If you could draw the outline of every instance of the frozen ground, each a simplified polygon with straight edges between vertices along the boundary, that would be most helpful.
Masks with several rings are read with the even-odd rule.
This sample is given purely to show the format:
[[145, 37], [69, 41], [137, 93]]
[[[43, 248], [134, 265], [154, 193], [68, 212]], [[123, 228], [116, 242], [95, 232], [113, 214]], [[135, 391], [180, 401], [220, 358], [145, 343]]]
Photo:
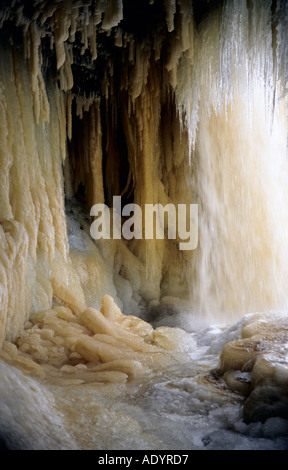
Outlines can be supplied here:
[[238, 336], [240, 323], [226, 329], [216, 326], [203, 329], [192, 334], [197, 343], [197, 348], [179, 359], [179, 364], [143, 379], [137, 383], [101, 385], [88, 384], [75, 387], [62, 387], [38, 382], [1, 361], [0, 366], [1, 434], [8, 447], [14, 449], [87, 449], [110, 450], [251, 450], [288, 450], [288, 422], [280, 418], [270, 418], [264, 423], [259, 422], [247, 424], [243, 423], [242, 414], [243, 398], [228, 391], [223, 382], [215, 379], [212, 372], [218, 363], [219, 351], [224, 343]]

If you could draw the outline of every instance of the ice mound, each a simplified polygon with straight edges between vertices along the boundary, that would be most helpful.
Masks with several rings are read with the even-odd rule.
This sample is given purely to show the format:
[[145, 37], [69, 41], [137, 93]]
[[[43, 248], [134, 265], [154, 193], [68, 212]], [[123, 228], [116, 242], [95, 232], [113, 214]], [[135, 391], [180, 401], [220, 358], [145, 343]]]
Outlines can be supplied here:
[[287, 419], [288, 415], [288, 318], [287, 313], [277, 312], [259, 313], [247, 315], [244, 320], [240, 339], [236, 339], [227, 343], [223, 348], [220, 357], [220, 371], [229, 387], [247, 397], [244, 407], [244, 418], [245, 422], [256, 421], [264, 421], [268, 418], [278, 416]]
[[191, 336], [183, 330], [164, 327], [153, 329], [149, 323], [132, 315], [124, 315], [111, 296], [107, 295], [103, 297], [101, 310], [89, 307], [81, 302], [66, 287], [53, 280], [54, 297], [57, 301], [53, 308], [32, 315], [15, 343], [4, 341], [0, 356], [10, 364], [14, 365], [26, 373], [40, 377], [61, 385], [79, 385], [85, 383], [100, 382], [124, 383], [129, 379], [141, 376], [166, 365], [170, 365], [174, 362], [178, 353], [194, 349], [195, 343]]

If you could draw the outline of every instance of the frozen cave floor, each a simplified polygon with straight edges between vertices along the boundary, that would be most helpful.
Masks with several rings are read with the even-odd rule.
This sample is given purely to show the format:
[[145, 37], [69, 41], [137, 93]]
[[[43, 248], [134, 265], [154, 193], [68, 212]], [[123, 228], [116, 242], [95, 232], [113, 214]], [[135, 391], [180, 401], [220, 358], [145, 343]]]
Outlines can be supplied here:
[[[0, 361], [1, 432], [2, 440], [9, 449], [142, 450], [288, 450], [287, 391], [287, 364], [277, 349], [272, 353], [271, 344], [267, 345], [268, 341], [260, 347], [259, 337], [250, 336], [249, 350], [246, 343], [245, 354], [250, 354], [250, 359], [238, 353], [238, 364], [231, 354], [231, 348], [239, 352], [243, 335], [251, 334], [253, 325], [268, 326], [267, 319], [282, 321], [282, 335], [285, 319], [281, 313], [248, 315], [231, 327], [215, 325], [200, 329], [190, 334], [196, 347], [179, 355], [176, 363], [168, 365], [149, 374], [134, 378], [126, 383], [88, 383], [65, 386], [44, 379], [32, 377], [4, 361]], [[246, 365], [243, 370], [238, 369], [244, 361]], [[283, 346], [283, 354], [288, 354]], [[258, 357], [252, 360], [251, 354]]]

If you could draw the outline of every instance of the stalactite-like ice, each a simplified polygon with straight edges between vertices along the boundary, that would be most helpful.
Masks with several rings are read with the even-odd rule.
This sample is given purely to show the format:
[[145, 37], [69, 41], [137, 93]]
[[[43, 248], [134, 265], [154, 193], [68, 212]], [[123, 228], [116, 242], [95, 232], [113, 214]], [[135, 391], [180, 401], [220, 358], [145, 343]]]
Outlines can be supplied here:
[[[63, 185], [61, 168], [63, 156], [60, 152], [67, 147], [61, 143], [61, 138], [65, 138], [66, 132], [61, 131], [62, 115], [55, 116], [59, 90], [50, 90], [51, 118], [53, 115], [53, 125], [48, 129], [46, 122], [37, 122], [39, 117], [48, 118], [46, 113], [35, 116], [33, 112], [33, 94], [37, 93], [41, 95], [40, 91], [31, 90], [28, 70], [23, 58], [14, 53], [9, 49], [1, 50], [1, 107], [2, 111], [1, 134], [2, 165], [6, 171], [1, 190], [1, 200], [6, 201], [1, 206], [1, 216], [4, 220], [2, 236], [6, 233], [7, 244], [3, 246], [2, 256], [11, 259], [11, 265], [5, 269], [7, 280], [12, 275], [15, 279], [3, 293], [5, 300], [2, 305], [6, 305], [7, 313], [3, 312], [1, 336], [15, 339], [17, 335], [10, 318], [15, 312], [15, 292], [17, 301], [22, 310], [22, 319], [29, 317], [31, 311], [47, 307], [52, 303], [52, 292], [47, 275], [57, 250], [67, 263], [68, 244], [66, 235], [61, 226], [65, 223]], [[19, 312], [16, 329], [21, 330]], [[47, 101], [43, 105], [47, 110]]]
[[[63, 426], [72, 430], [62, 438], [63, 446], [82, 447], [117, 445], [97, 430], [97, 443], [92, 437], [96, 423], [90, 423], [90, 404], [102, 424], [120, 415], [124, 430], [128, 426], [126, 443], [131, 444], [135, 430], [139, 442], [153, 446], [159, 435], [158, 421], [151, 432], [146, 422], [146, 395], [139, 400], [137, 386], [141, 382], [166, 413], [166, 397], [173, 398], [172, 415], [177, 407], [175, 388], [189, 403], [188, 414], [203, 402], [205, 416], [213, 415], [213, 405], [208, 405], [210, 393], [220, 407], [248, 396], [243, 410], [247, 423], [276, 414], [286, 417], [285, 392], [287, 387], [286, 314], [270, 314], [270, 310], [287, 309], [286, 289], [288, 248], [287, 139], [287, 61], [286, 46], [287, 2], [264, 0], [213, 2], [215, 6], [198, 24], [192, 10], [196, 3], [188, 0], [163, 0], [162, 22], [155, 27], [154, 18], [146, 32], [129, 18], [130, 2], [106, 0], [100, 1], [34, 2], [34, 12], [17, 0], [1, 7], [0, 36], [5, 44], [0, 46], [0, 324], [1, 357], [13, 383], [22, 375], [14, 366], [55, 394], [55, 403], [47, 392], [44, 409], [63, 407]], [[89, 235], [90, 207], [97, 203], [107, 204], [112, 215], [112, 200], [116, 195], [143, 208], [147, 204], [199, 204], [199, 246], [192, 252], [179, 251], [179, 240], [101, 240], [95, 244]], [[237, 330], [205, 329], [202, 339], [194, 329], [204, 324], [219, 321], [231, 322], [255, 311], [267, 312], [246, 317]], [[183, 442], [196, 449], [214, 445], [216, 431], [206, 432]], [[132, 409], [144, 427], [127, 418], [131, 411], [123, 398], [131, 389], [141, 404]], [[84, 402], [88, 429], [83, 437], [74, 421]], [[146, 1], [142, 11], [159, 15], [159, 3]], [[53, 446], [49, 428], [34, 446]], [[159, 447], [175, 445], [174, 426], [172, 436], [158, 438]], [[89, 387], [108, 396], [94, 406]], [[111, 396], [123, 399], [110, 415], [106, 408]], [[206, 372], [223, 348], [215, 375]], [[243, 429], [244, 424], [231, 413], [229, 425]], [[279, 406], [265, 411], [265, 401], [275, 398]], [[205, 351], [204, 359], [199, 361], [194, 338]], [[22, 395], [33, 389], [33, 381], [27, 378]], [[62, 419], [57, 422], [57, 433], [61, 434]], [[194, 372], [192, 358], [202, 371]], [[195, 382], [186, 377], [189, 366]], [[183, 326], [191, 332], [167, 326]], [[149, 429], [151, 436], [144, 436], [143, 429]], [[223, 388], [223, 379], [233, 392]], [[1, 422], [7, 430], [6, 414]], [[10, 403], [6, 392], [2, 400]], [[139, 317], [155, 322], [153, 326]], [[164, 378], [171, 372], [174, 380]]]
[[[155, 330], [137, 317], [124, 317], [116, 305], [104, 308], [102, 313], [85, 305], [86, 297], [94, 306], [107, 291], [107, 281], [99, 285], [106, 269], [103, 254], [112, 260], [107, 268], [113, 278], [113, 257], [122, 250], [113, 241], [111, 246], [103, 244], [101, 251], [90, 241], [89, 257], [69, 246], [64, 205], [64, 184], [61, 165], [66, 165], [66, 189], [68, 196], [79, 183], [85, 184], [87, 203], [104, 202], [102, 156], [102, 132], [99, 100], [76, 99], [78, 109], [76, 115], [83, 126], [79, 145], [75, 146], [68, 167], [66, 135], [76, 138], [71, 119], [72, 108], [71, 93], [65, 94], [71, 87], [67, 86], [67, 73], [60, 77], [60, 90], [52, 82], [45, 90], [41, 69], [40, 31], [33, 24], [28, 30], [24, 57], [11, 49], [1, 51], [1, 59], [5, 65], [1, 69], [1, 107], [3, 118], [1, 125], [3, 167], [5, 171], [1, 193], [3, 203], [1, 216], [6, 217], [1, 226], [3, 247], [2, 258], [3, 296], [1, 320], [2, 359], [44, 379], [48, 375], [69, 385], [95, 381], [126, 382], [128, 375], [133, 377], [144, 368], [176, 359], [166, 351], [177, 349], [185, 343], [185, 332]], [[152, 165], [153, 152], [149, 143], [152, 128], [158, 128], [159, 110], [155, 126], [149, 95], [146, 91], [144, 102], [139, 100], [136, 114], [141, 136], [135, 138], [145, 142], [142, 147], [144, 165]], [[63, 11], [58, 11], [56, 42], [57, 69], [61, 69], [70, 59], [65, 43], [70, 25], [69, 20], [65, 28], [62, 23], [66, 21]], [[141, 203], [147, 200], [156, 201], [151, 184], [153, 172], [144, 169], [146, 178], [137, 195]], [[145, 258], [140, 276], [133, 267], [136, 283], [138, 277], [139, 289], [145, 292]], [[74, 172], [78, 178], [69, 181], [69, 172]], [[68, 306], [51, 308], [58, 302]], [[149, 129], [145, 130], [146, 120], [148, 112]], [[151, 297], [160, 295], [156, 288]], [[154, 246], [150, 256], [157, 253]], [[127, 263], [127, 273], [132, 269]], [[111, 288], [116, 293], [112, 279]], [[137, 172], [134, 177], [141, 181]]]

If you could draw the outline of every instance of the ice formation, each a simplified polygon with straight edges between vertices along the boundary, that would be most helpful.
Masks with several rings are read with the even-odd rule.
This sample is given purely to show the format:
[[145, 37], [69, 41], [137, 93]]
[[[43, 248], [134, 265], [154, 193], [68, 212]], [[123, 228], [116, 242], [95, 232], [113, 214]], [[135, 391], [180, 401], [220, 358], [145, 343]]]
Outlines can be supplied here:
[[[15, 0], [0, 6], [0, 276], [1, 282], [0, 327], [1, 359], [48, 384], [77, 386], [96, 382], [122, 384], [181, 363], [181, 355], [196, 350], [192, 333], [199, 324], [236, 321], [253, 312], [265, 312], [248, 319], [239, 338], [224, 346], [220, 359], [220, 372], [231, 389], [248, 397], [245, 409], [247, 421], [270, 416], [261, 405], [269, 395], [280, 403], [275, 413], [286, 416], [287, 364], [286, 343], [287, 315], [268, 313], [287, 309], [288, 208], [287, 161], [287, 1], [234, 0], [206, 2], [203, 16], [198, 2], [187, 0], [141, 1], [140, 9], [152, 21], [147, 24], [139, 18], [134, 26], [135, 5], [129, 0], [57, 1], [34, 0], [33, 5]], [[147, 204], [199, 204], [199, 247], [191, 252], [179, 251], [179, 240], [101, 240], [95, 243], [88, 234], [92, 221], [88, 212], [95, 203], [105, 203], [111, 209], [114, 195], [143, 207]]]
[[245, 316], [240, 338], [229, 342], [223, 347], [220, 358], [220, 371], [230, 388], [239, 392], [248, 397], [245, 403], [244, 412], [244, 420], [251, 421], [264, 420], [268, 417], [280, 415], [287, 418], [287, 392], [288, 378], [287, 374], [288, 368], [287, 359], [288, 341], [288, 333], [287, 314], [279, 312], [268, 313], [258, 313]]

